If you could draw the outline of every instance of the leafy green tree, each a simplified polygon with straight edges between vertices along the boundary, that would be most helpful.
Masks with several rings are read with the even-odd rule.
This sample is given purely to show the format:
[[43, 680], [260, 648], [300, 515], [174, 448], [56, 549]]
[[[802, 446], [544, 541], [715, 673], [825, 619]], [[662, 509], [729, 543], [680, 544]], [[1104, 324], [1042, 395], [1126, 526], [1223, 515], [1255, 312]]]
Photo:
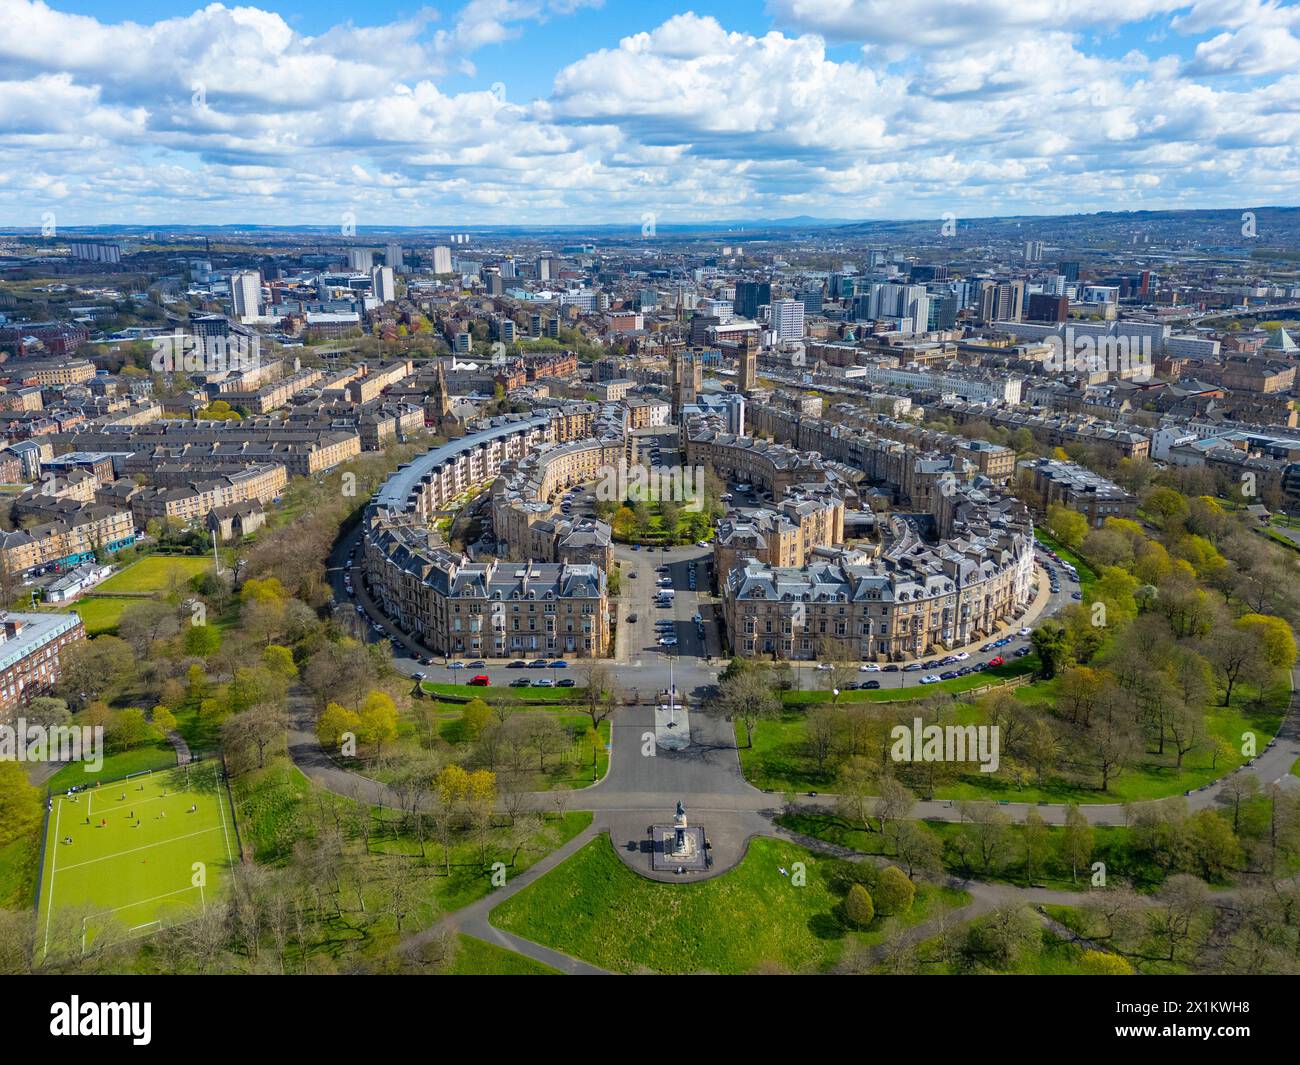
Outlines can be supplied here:
[[12, 760], [0, 761], [0, 847], [34, 832], [41, 819], [41, 807], [40, 790], [29, 782], [21, 763]]
[[882, 870], [876, 883], [874, 901], [877, 912], [886, 915], [894, 915], [908, 912], [912, 907], [916, 891], [915, 885], [898, 867], [891, 865]]
[[875, 909], [872, 898], [862, 884], [853, 884], [845, 898], [844, 909], [848, 921], [859, 928], [864, 928], [870, 925], [875, 915]]

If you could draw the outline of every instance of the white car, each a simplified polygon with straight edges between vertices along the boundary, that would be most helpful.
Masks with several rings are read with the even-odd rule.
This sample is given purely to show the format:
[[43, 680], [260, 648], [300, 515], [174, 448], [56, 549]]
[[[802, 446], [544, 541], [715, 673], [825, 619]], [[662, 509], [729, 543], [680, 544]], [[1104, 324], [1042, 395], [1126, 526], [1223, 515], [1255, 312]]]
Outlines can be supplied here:
[[699, 547], [703, 547], [707, 548], [709, 545], [709, 541], [705, 540], [700, 540], [695, 543]]
[[859, 672], [868, 673], [875, 673], [880, 672], [880, 666], [875, 663], [864, 663], [859, 668]]
[[819, 670], [830, 670], [834, 668], [832, 664], [826, 662], [822, 662], [817, 664], [816, 668]]
[[676, 646], [678, 642], [677, 638], [672, 636], [660, 638], [658, 642], [660, 646]]
[[702, 624], [703, 618], [700, 613], [695, 613], [692, 618], [692, 621], [697, 624]]
[[941, 678], [937, 675], [931, 673], [920, 678], [920, 684], [929, 684], [938, 683]]
[[963, 651], [955, 654], [954, 658], [959, 661], [967, 661], [970, 657], [969, 653]]
[[1029, 627], [1025, 626], [1027, 627], [1022, 627], [1019, 631], [1019, 635], [1022, 637], [1027, 637], [1031, 635], [1033, 630]]

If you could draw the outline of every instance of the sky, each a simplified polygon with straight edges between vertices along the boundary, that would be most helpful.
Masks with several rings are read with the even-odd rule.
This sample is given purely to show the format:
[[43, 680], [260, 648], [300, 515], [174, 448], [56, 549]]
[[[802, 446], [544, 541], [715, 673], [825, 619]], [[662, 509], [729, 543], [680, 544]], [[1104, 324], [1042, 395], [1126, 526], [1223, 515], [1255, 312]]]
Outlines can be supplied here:
[[430, 5], [382, 0], [262, 0], [243, 6], [175, 0], [0, 0], [0, 225], [181, 224], [445, 225], [684, 222], [810, 216], [847, 220], [1300, 204], [1300, 5], [1273, 0], [739, 0], [691, 5], [663, 0], [486, 0]]

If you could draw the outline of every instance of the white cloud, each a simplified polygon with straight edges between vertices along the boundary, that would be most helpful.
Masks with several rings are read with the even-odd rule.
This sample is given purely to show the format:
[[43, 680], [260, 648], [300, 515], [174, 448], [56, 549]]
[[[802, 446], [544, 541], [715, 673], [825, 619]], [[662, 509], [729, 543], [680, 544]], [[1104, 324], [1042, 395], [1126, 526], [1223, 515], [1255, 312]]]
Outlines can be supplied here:
[[[486, 88], [452, 91], [450, 77], [471, 67], [477, 47], [504, 43], [524, 63], [544, 63], [546, 53], [530, 51], [527, 26], [577, 10], [586, 0], [473, 0], [442, 18], [427, 10], [377, 27], [342, 25], [308, 37], [273, 12], [217, 4], [148, 25], [68, 15], [35, 0], [0, 0], [0, 222], [31, 225], [57, 199], [63, 224], [103, 221], [321, 221], [354, 209], [362, 225], [388, 222], [636, 219], [648, 208], [663, 220], [816, 213], [847, 217], [1119, 208], [1140, 193], [1144, 203], [1200, 204], [1292, 198], [1300, 141], [1299, 77], [1287, 59], [1296, 10], [1263, 0], [1193, 4], [1165, 23], [1173, 35], [1199, 35], [1191, 56], [1098, 48], [1092, 34], [1179, 6], [1158, 0], [932, 2], [899, 5], [878, 0], [780, 0], [772, 6], [780, 28], [759, 34], [739, 32], [708, 15], [682, 14], [594, 49], [559, 70], [543, 99], [507, 101]], [[874, 46], [846, 61], [826, 40]], [[1237, 17], [1247, 5], [1267, 29]]]

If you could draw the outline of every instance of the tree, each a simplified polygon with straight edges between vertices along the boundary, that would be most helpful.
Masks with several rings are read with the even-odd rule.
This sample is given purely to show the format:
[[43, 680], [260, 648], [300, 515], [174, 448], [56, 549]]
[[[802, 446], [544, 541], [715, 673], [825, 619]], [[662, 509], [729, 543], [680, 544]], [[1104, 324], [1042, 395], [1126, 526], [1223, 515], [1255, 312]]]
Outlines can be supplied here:
[[223, 748], [229, 753], [242, 760], [247, 758], [251, 752], [256, 751], [258, 768], [264, 768], [266, 763], [266, 753], [272, 746], [283, 742], [288, 723], [286, 711], [279, 705], [272, 703], [260, 703], [251, 708], [229, 718], [222, 725]]
[[167, 706], [160, 704], [154, 706], [150, 714], [150, 722], [156, 731], [162, 736], [166, 736], [177, 729], [177, 721], [173, 713]]
[[398, 717], [395, 703], [389, 695], [380, 691], [373, 691], [365, 698], [360, 711], [360, 725], [358, 736], [367, 746], [373, 747], [375, 758], [381, 757], [383, 745], [396, 738]]
[[1037, 810], [1030, 809], [1025, 816], [1023, 839], [1024, 845], [1024, 865], [1026, 878], [1031, 886], [1045, 871], [1051, 852], [1051, 837], [1047, 824]]
[[318, 719], [317, 726], [317, 734], [322, 746], [328, 751], [336, 751], [341, 747], [344, 735], [349, 733], [355, 736], [361, 727], [360, 716], [354, 712], [336, 703], [329, 703]]
[[476, 740], [492, 719], [491, 707], [483, 700], [477, 698], [469, 700], [464, 706], [461, 713], [462, 733], [465, 739], [471, 741]]
[[1039, 659], [1041, 673], [1045, 679], [1051, 679], [1067, 668], [1073, 658], [1068, 632], [1061, 623], [1053, 619], [1047, 619], [1035, 629], [1031, 637], [1031, 643]]
[[1131, 963], [1120, 955], [1110, 952], [1094, 950], [1085, 950], [1079, 957], [1079, 967], [1085, 975], [1111, 975], [1115, 976], [1134, 975], [1135, 971]]
[[850, 923], [860, 928], [864, 928], [870, 925], [875, 915], [875, 909], [871, 896], [861, 883], [856, 883], [851, 886], [845, 899], [844, 908], [846, 917]]
[[222, 641], [220, 630], [213, 626], [205, 624], [188, 626], [185, 630], [183, 641], [184, 649], [187, 655], [206, 658], [220, 650]]
[[37, 696], [30, 701], [21, 714], [27, 722], [47, 728], [68, 723], [70, 716], [69, 707], [65, 700], [49, 696]]
[[915, 885], [898, 867], [890, 865], [881, 871], [875, 887], [874, 903], [877, 911], [884, 915], [893, 915], [909, 912], [912, 906], [916, 890]]
[[772, 688], [765, 670], [747, 669], [735, 676], [721, 681], [719, 695], [715, 703], [715, 710], [743, 723], [746, 731], [746, 746], [753, 748], [753, 733], [759, 721], [776, 717], [780, 710], [780, 702]]
[[835, 748], [840, 730], [840, 715], [835, 707], [820, 705], [813, 708], [807, 715], [807, 739], [809, 752], [816, 763], [818, 772], [824, 773], [829, 759]]
[[264, 648], [261, 655], [261, 664], [270, 674], [287, 683], [298, 677], [298, 669], [294, 661], [292, 651], [287, 647], [273, 644]]
[[1172, 488], [1158, 487], [1151, 490], [1143, 502], [1143, 510], [1154, 517], [1163, 529], [1168, 529], [1180, 519], [1187, 511], [1188, 504], [1184, 496]]
[[1047, 507], [1046, 523], [1053, 536], [1068, 548], [1077, 551], [1081, 547], [1089, 529], [1087, 519], [1081, 514], [1058, 504]]
[[1067, 809], [1064, 829], [1061, 841], [1061, 853], [1062, 863], [1071, 867], [1072, 881], [1077, 882], [1079, 869], [1090, 866], [1095, 842], [1095, 835], [1092, 827], [1077, 805], [1071, 804]]
[[923, 822], [903, 820], [897, 820], [891, 826], [890, 834], [893, 840], [894, 854], [904, 867], [909, 878], [914, 877], [918, 872], [935, 873], [942, 867], [942, 842], [936, 833]]
[[125, 641], [113, 636], [103, 635], [90, 640], [78, 640], [62, 648], [59, 653], [59, 678], [56, 689], [73, 705], [83, 706], [133, 675], [136, 668], [136, 657], [130, 645]]
[[124, 610], [118, 623], [118, 632], [133, 648], [138, 656], [145, 657], [155, 642], [175, 635], [180, 630], [175, 610], [169, 603], [158, 600], [146, 600], [130, 605]]
[[39, 789], [30, 783], [20, 761], [4, 760], [0, 762], [0, 847], [17, 839], [32, 834], [41, 820], [41, 799]]
[[106, 739], [109, 746], [116, 751], [129, 750], [156, 739], [157, 735], [146, 718], [142, 708], [130, 707], [113, 713], [108, 723]]

